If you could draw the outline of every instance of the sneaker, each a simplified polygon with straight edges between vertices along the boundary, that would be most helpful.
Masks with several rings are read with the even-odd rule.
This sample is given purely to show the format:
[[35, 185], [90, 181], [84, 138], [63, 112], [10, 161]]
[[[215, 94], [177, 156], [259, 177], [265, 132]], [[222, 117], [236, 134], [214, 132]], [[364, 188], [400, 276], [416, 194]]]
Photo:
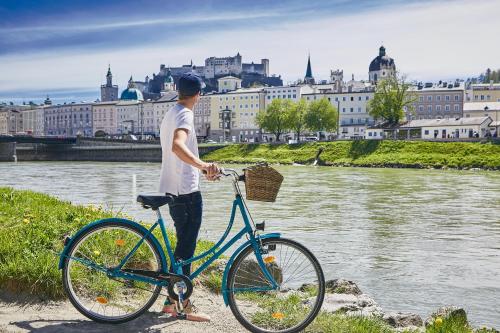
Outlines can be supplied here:
[[[188, 300], [184, 302], [184, 313], [186, 316], [186, 320], [192, 321], [203, 322], [207, 322], [211, 320], [210, 316], [203, 313], [197, 311], [193, 304]], [[166, 301], [163, 308], [162, 312], [166, 313], [173, 317], [177, 317], [178, 313], [176, 304], [169, 302], [171, 301]]]

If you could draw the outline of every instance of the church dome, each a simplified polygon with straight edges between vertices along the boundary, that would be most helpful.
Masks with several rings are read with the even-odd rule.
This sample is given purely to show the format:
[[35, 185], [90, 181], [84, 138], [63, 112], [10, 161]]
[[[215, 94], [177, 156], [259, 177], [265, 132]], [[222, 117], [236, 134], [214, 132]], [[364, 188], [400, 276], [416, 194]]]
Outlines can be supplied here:
[[142, 101], [144, 100], [142, 92], [138, 89], [136, 87], [131, 77], [128, 84], [128, 88], [121, 93], [120, 99], [123, 100], [135, 100]]
[[370, 72], [374, 71], [378, 71], [382, 69], [390, 68], [395, 69], [395, 66], [394, 59], [386, 55], [385, 48], [384, 46], [381, 46], [379, 50], [379, 56], [373, 59], [369, 66], [369, 70]]

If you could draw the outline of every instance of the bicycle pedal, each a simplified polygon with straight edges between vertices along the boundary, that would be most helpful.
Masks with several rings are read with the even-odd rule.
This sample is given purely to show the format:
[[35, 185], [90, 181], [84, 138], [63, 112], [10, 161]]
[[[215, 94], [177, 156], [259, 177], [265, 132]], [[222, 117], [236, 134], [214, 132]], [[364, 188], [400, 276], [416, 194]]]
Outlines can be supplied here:
[[176, 318], [177, 319], [182, 320], [186, 320], [187, 318], [187, 314], [185, 313], [177, 313]]

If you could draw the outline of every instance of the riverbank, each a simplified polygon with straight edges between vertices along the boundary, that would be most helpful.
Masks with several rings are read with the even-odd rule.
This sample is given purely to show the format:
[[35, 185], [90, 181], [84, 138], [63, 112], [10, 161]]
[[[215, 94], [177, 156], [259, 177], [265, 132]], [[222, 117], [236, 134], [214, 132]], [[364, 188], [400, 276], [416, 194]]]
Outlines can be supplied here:
[[[14, 322], [15, 328], [29, 331], [33, 327], [44, 327], [45, 331], [50, 332], [49, 326], [57, 322], [59, 328], [81, 328], [85, 331], [98, 331], [102, 328], [97, 324], [86, 321], [63, 300], [65, 296], [62, 290], [60, 272], [57, 268], [57, 253], [61, 251], [63, 235], [73, 233], [87, 223], [95, 219], [117, 215], [100, 207], [76, 206], [44, 194], [27, 191], [19, 191], [8, 188], [0, 188], [0, 270], [0, 285], [2, 292], [0, 327], [7, 326], [9, 332]], [[385, 319], [373, 300], [357, 292], [349, 293], [353, 288], [344, 287], [329, 290], [322, 313], [309, 328], [308, 332], [355, 332], [392, 333], [397, 331], [396, 325], [389, 325], [392, 321], [390, 313]], [[216, 268], [200, 279], [202, 285], [196, 299], [202, 310], [213, 315], [214, 323], [210, 324], [175, 322], [179, 332], [220, 332], [224, 331], [238, 332], [242, 329], [223, 305], [221, 296], [211, 294], [220, 290], [220, 272]], [[497, 332], [493, 330], [473, 330], [462, 317], [448, 319], [444, 316], [437, 316], [429, 322], [428, 328], [418, 327], [419, 332], [446, 332], [445, 327], [461, 327], [453, 332], [463, 333], [480, 332]], [[157, 313], [148, 313], [145, 324], [141, 324], [136, 321], [121, 326], [122, 330], [133, 329], [138, 325], [159, 326], [158, 331], [167, 330], [168, 325], [164, 325], [164, 319], [159, 319]], [[196, 252], [202, 251], [209, 247], [212, 243], [200, 240]], [[25, 312], [11, 310], [16, 307], [22, 307]], [[371, 316], [365, 316], [368, 309], [374, 310]], [[15, 294], [16, 298], [5, 299], [8, 294]], [[410, 332], [407, 328], [400, 327], [399, 330]], [[347, 313], [354, 309], [355, 313]], [[219, 316], [226, 318], [219, 320]]]
[[355, 141], [345, 141], [289, 144], [235, 144], [207, 153], [203, 159], [225, 163], [249, 163], [264, 162], [286, 164], [310, 164], [314, 162], [319, 150], [322, 150], [320, 157], [320, 164], [334, 166], [379, 167], [414, 168], [450, 168], [463, 169], [476, 168], [492, 170], [500, 170], [500, 144], [472, 142], [445, 142], [374, 140], [359, 140]]

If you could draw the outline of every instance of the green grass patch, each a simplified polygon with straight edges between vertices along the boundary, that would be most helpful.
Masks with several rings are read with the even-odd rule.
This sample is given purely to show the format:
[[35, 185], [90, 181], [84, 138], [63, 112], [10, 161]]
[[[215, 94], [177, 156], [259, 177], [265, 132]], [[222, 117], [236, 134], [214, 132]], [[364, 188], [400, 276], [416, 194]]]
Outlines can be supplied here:
[[500, 170], [500, 144], [472, 142], [444, 142], [373, 140], [359, 140], [355, 141], [347, 141], [289, 144], [237, 144], [227, 146], [204, 155], [204, 160], [228, 163], [253, 163], [265, 161], [272, 163], [290, 164], [295, 163], [307, 164], [312, 163], [319, 149], [324, 149], [320, 159], [327, 165], [342, 166], [387, 167], [438, 168], [446, 167], [453, 168], [476, 168]]
[[[65, 297], [62, 285], [61, 272], [58, 268], [59, 254], [63, 248], [63, 240], [66, 235], [73, 235], [81, 228], [87, 224], [99, 219], [113, 217], [128, 217], [123, 214], [117, 214], [99, 207], [74, 205], [67, 201], [63, 201], [45, 194], [28, 191], [22, 191], [0, 187], [0, 288], [5, 291], [26, 293], [46, 299], [60, 299]], [[197, 253], [204, 252], [214, 244], [203, 240], [198, 242]], [[174, 247], [176, 243], [175, 237], [171, 231], [168, 237]], [[99, 252], [105, 253], [106, 244], [101, 244]], [[161, 241], [158, 229], [154, 235]], [[89, 256], [96, 255], [93, 248]]]

